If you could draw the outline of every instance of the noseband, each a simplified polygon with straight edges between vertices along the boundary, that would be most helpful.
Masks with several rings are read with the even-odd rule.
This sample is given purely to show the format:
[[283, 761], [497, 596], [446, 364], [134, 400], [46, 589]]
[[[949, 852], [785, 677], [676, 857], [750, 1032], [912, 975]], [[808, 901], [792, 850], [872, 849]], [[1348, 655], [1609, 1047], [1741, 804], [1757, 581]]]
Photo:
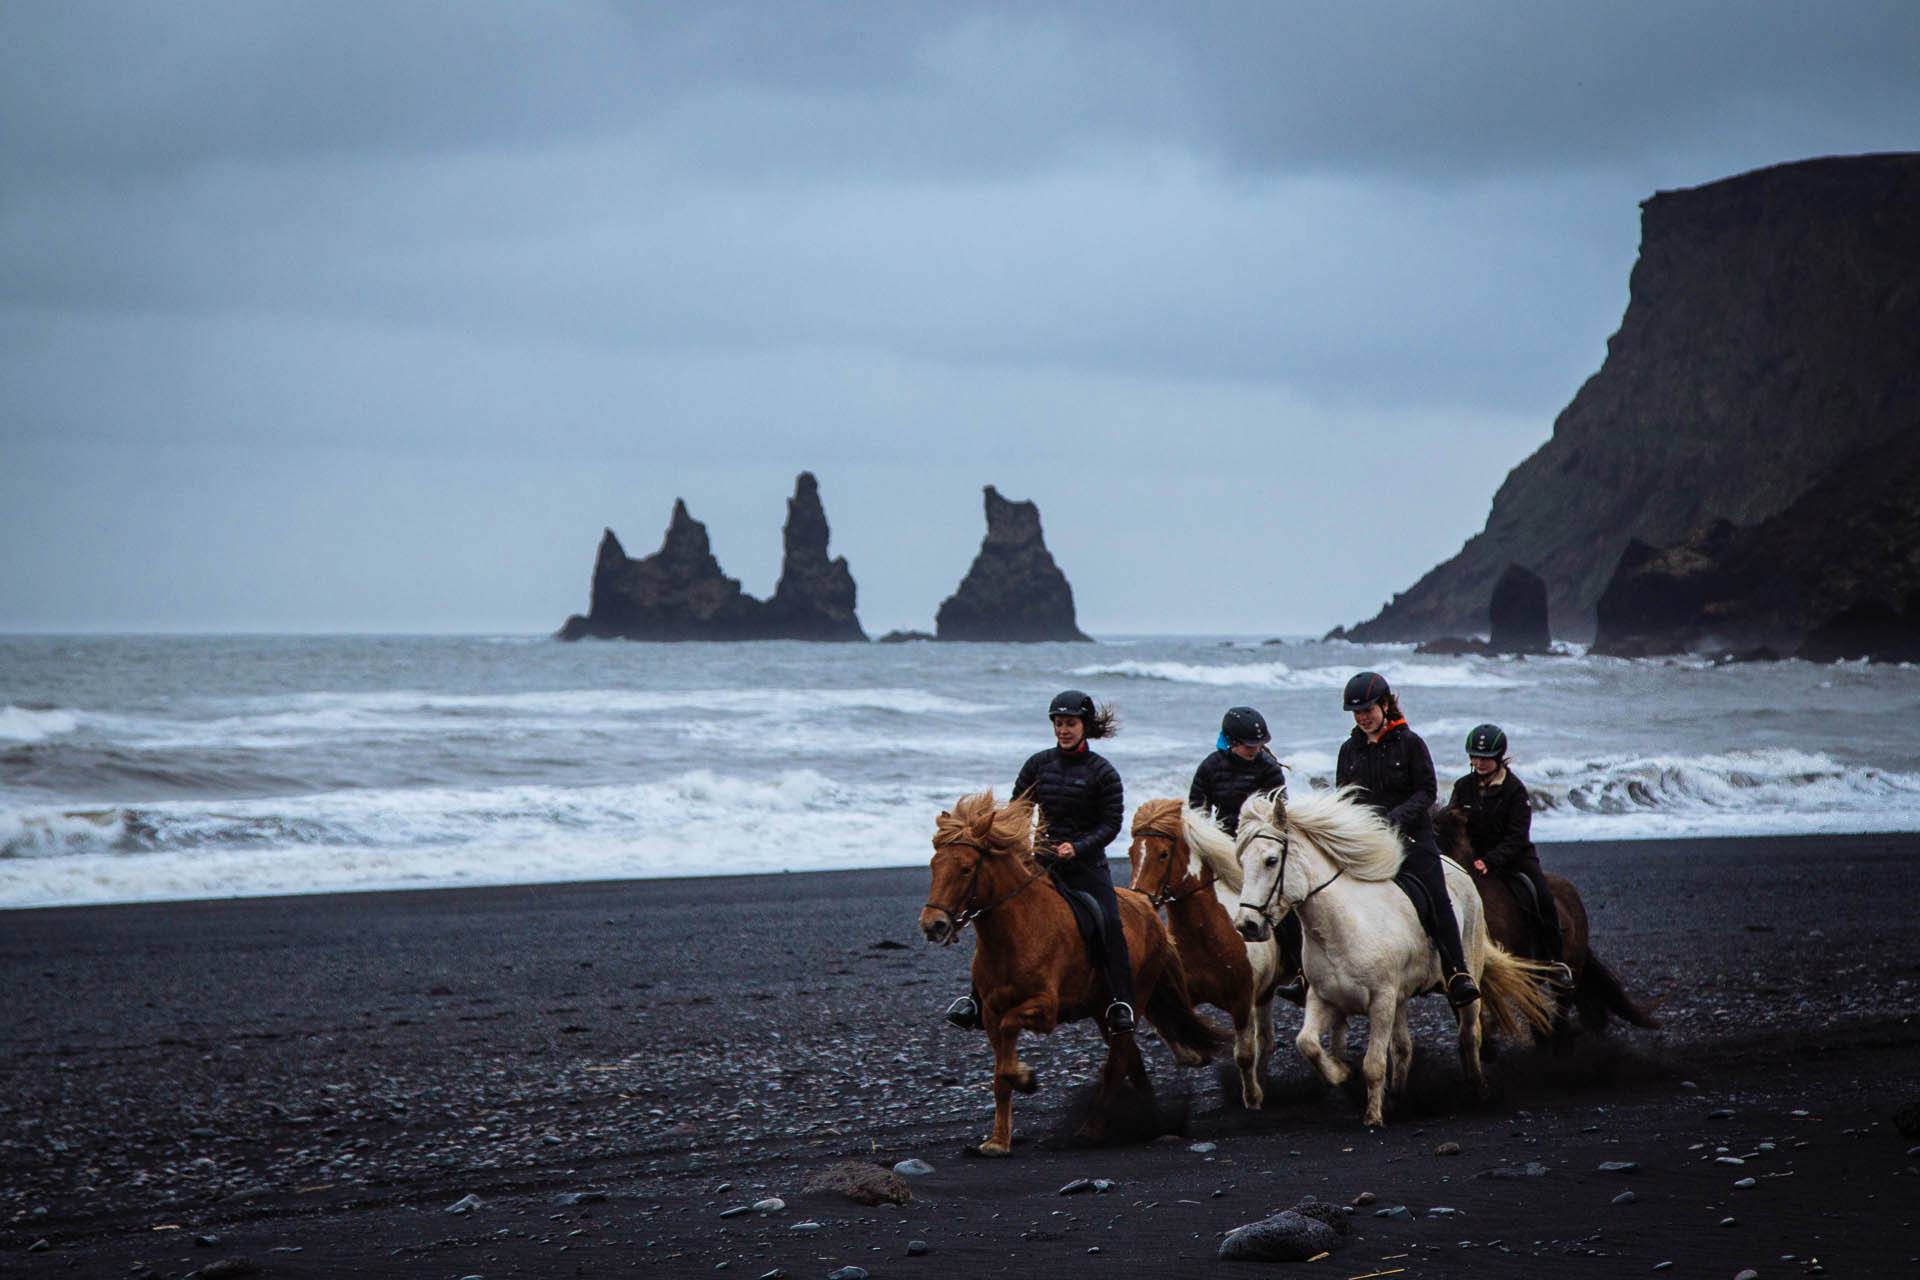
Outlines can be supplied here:
[[[1280, 866], [1274, 882], [1264, 899], [1258, 905], [1242, 899], [1238, 905], [1243, 908], [1250, 908], [1264, 916], [1281, 890], [1290, 853], [1290, 840], [1283, 834], [1277, 835], [1268, 831], [1258, 831], [1248, 838], [1250, 842], [1263, 839], [1277, 841], [1281, 846]], [[1304, 907], [1316, 895], [1344, 875], [1346, 869], [1343, 865], [1328, 879], [1312, 889], [1295, 907]]]
[[[1151, 894], [1146, 895], [1151, 905], [1156, 909], [1181, 901], [1195, 893], [1203, 886], [1197, 880], [1194, 885], [1178, 893], [1174, 893], [1163, 887]], [[1180, 834], [1154, 829], [1148, 829], [1133, 833], [1136, 840], [1152, 837], [1172, 841], [1177, 851]], [[1171, 862], [1172, 851], [1168, 855]]]
[[1047, 873], [1047, 867], [1036, 859], [1036, 869], [1028, 878], [1012, 890], [982, 907], [970, 907], [973, 889], [980, 869], [990, 854], [983, 845], [967, 840], [949, 840], [936, 847], [958, 846], [973, 849], [980, 856], [969, 873], [959, 898], [959, 910], [929, 901], [923, 907], [946, 914], [955, 924], [944, 945], [952, 945], [967, 926], [1018, 895]]

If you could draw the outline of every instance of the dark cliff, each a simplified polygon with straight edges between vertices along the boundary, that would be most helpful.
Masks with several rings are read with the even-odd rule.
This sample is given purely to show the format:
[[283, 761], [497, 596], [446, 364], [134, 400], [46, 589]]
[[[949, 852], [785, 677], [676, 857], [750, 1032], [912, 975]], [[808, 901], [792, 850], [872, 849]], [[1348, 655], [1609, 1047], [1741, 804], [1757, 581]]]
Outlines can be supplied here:
[[937, 639], [944, 641], [1088, 641], [1077, 626], [1071, 586], [1045, 546], [1038, 509], [1032, 501], [1008, 502], [990, 484], [984, 490], [987, 530], [980, 551], [954, 594], [942, 603], [936, 617]]
[[629, 558], [611, 528], [604, 532], [596, 560], [588, 614], [571, 616], [557, 634], [564, 641], [590, 637], [650, 640], [752, 640], [756, 639], [865, 640], [855, 614], [855, 585], [845, 559], [827, 558], [828, 528], [813, 475], [801, 473], [789, 503], [782, 576], [773, 598], [763, 602], [745, 593], [736, 579], [726, 576], [712, 554], [705, 525], [690, 516], [683, 501], [677, 500], [660, 550], [642, 559]]
[[[1915, 430], [1920, 407], [1920, 154], [1814, 159], [1655, 196], [1643, 203], [1641, 254], [1631, 273], [1628, 307], [1603, 364], [1556, 420], [1551, 439], [1511, 473], [1496, 494], [1485, 530], [1347, 636], [1358, 641], [1419, 639], [1472, 629], [1497, 577], [1509, 562], [1520, 561], [1547, 581], [1557, 629], [1578, 639], [1593, 634], [1596, 606], [1630, 542], [1642, 543], [1636, 563], [1644, 565], [1650, 550], [1704, 538], [1717, 520], [1747, 530], [1779, 517], [1840, 469]], [[1809, 547], [1813, 536], [1777, 524], [1765, 544]], [[1841, 507], [1818, 499], [1827, 530], [1839, 528]]]

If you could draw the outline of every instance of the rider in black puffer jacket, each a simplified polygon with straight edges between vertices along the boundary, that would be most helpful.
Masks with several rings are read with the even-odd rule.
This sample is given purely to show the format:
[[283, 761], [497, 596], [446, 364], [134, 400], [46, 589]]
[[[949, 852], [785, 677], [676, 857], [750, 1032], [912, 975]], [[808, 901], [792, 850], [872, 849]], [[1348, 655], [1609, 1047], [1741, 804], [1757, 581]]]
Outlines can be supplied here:
[[1506, 735], [1497, 725], [1481, 724], [1468, 733], [1466, 747], [1473, 771], [1455, 781], [1448, 804], [1462, 813], [1477, 869], [1496, 874], [1525, 876], [1533, 885], [1537, 910], [1534, 916], [1544, 962], [1563, 964], [1563, 942], [1557, 909], [1530, 835], [1531, 809], [1527, 788], [1511, 770], [1506, 754], [1508, 745]]
[[1233, 707], [1225, 713], [1215, 751], [1206, 756], [1195, 771], [1189, 791], [1189, 806], [1213, 811], [1216, 823], [1230, 835], [1237, 833], [1240, 808], [1250, 795], [1285, 789], [1286, 779], [1282, 766], [1264, 746], [1271, 739], [1263, 717], [1252, 707]]
[[[1121, 831], [1125, 816], [1123, 786], [1109, 761], [1088, 748], [1088, 740], [1111, 736], [1116, 726], [1111, 709], [1096, 709], [1089, 695], [1070, 689], [1056, 696], [1049, 708], [1057, 745], [1034, 754], [1022, 766], [1014, 784], [1014, 796], [1030, 796], [1037, 804], [1045, 824], [1044, 843], [1036, 846], [1036, 854], [1051, 861], [1051, 873], [1068, 888], [1089, 893], [1102, 913], [1106, 946], [1104, 970], [1111, 1000], [1103, 1020], [1109, 1035], [1131, 1033], [1136, 1022], [1131, 962], [1105, 851]], [[980, 1026], [976, 994], [956, 1000], [947, 1013], [948, 1020], [964, 1028]]]
[[1355, 728], [1338, 753], [1335, 786], [1358, 786], [1361, 801], [1375, 808], [1401, 836], [1405, 847], [1403, 868], [1418, 877], [1433, 903], [1432, 939], [1439, 953], [1449, 1002], [1458, 1008], [1479, 998], [1479, 991], [1467, 969], [1456, 916], [1451, 907], [1432, 824], [1431, 809], [1436, 799], [1437, 783], [1431, 756], [1423, 740], [1411, 731], [1386, 680], [1375, 672], [1359, 672], [1347, 684], [1342, 705], [1354, 714]]

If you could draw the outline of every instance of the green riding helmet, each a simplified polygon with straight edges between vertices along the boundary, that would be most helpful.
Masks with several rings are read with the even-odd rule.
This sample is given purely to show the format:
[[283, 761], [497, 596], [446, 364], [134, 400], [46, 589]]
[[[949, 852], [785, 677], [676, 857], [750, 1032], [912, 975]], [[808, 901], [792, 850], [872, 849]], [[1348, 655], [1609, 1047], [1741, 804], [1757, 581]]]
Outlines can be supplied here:
[[1490, 723], [1483, 723], [1470, 730], [1466, 740], [1466, 752], [1470, 757], [1503, 759], [1506, 755], [1508, 746], [1507, 738], [1502, 728]]

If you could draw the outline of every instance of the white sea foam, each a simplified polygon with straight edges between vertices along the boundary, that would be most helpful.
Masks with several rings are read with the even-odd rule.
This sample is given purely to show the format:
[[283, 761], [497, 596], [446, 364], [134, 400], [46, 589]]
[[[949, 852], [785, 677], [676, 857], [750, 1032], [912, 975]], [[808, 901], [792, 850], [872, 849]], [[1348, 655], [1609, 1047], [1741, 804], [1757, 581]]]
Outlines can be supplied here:
[[0, 740], [23, 742], [38, 742], [54, 736], [73, 732], [79, 726], [79, 717], [73, 712], [60, 709], [35, 710], [12, 705], [0, 706]]
[[[1201, 664], [1172, 661], [1126, 661], [1075, 668], [1071, 674], [1086, 677], [1114, 677], [1227, 687], [1291, 690], [1342, 688], [1353, 672], [1346, 667], [1313, 667], [1296, 669], [1283, 662]], [[1509, 688], [1525, 683], [1517, 670], [1503, 665], [1478, 667], [1466, 662], [1422, 664], [1408, 663], [1383, 666], [1383, 673], [1395, 687], [1422, 688]]]

